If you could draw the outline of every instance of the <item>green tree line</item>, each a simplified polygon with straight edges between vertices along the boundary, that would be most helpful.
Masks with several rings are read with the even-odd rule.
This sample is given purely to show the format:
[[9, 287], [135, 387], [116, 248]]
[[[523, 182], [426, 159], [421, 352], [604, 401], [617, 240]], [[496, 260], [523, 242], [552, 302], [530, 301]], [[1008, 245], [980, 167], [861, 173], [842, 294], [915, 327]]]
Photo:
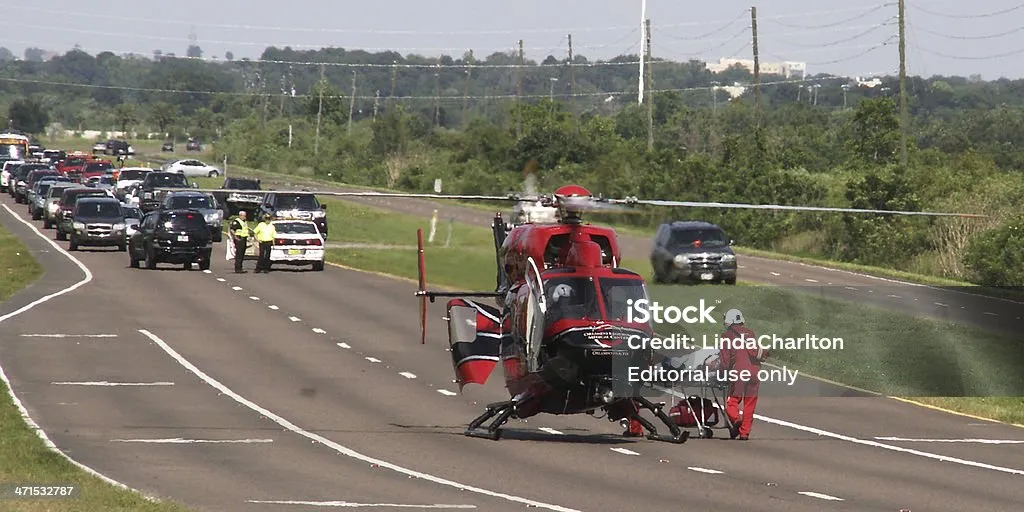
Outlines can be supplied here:
[[[899, 123], [895, 99], [898, 82], [889, 76], [872, 88], [846, 78], [819, 76], [803, 82], [764, 75], [760, 111], [749, 88], [736, 98], [712, 84], [751, 84], [752, 76], [741, 67], [713, 74], [700, 62], [656, 62], [652, 68], [657, 91], [647, 96], [652, 105], [636, 105], [636, 85], [635, 55], [612, 60], [630, 65], [596, 65], [579, 55], [569, 64], [552, 56], [533, 68], [514, 68], [518, 55], [498, 53], [477, 61], [472, 55], [436, 58], [332, 49], [304, 52], [269, 47], [259, 61], [208, 62], [168, 57], [149, 59], [73, 51], [46, 62], [7, 61], [0, 64], [0, 81], [11, 110], [20, 103], [32, 102], [53, 122], [89, 129], [93, 123], [216, 139], [215, 156], [242, 165], [289, 172], [307, 172], [349, 183], [427, 192], [441, 178], [447, 193], [502, 193], [523, 188], [523, 169], [535, 164], [542, 190], [573, 182], [609, 196], [986, 213], [985, 220], [700, 209], [651, 209], [612, 220], [644, 228], [673, 218], [701, 218], [721, 224], [742, 245], [949, 277], [987, 285], [1024, 286], [1024, 250], [1019, 209], [1024, 188], [1020, 166], [1024, 141], [1024, 88], [1021, 81], [985, 81], [958, 77], [909, 78], [907, 91], [911, 116], [908, 166], [899, 165]], [[356, 98], [347, 95], [355, 78]]]

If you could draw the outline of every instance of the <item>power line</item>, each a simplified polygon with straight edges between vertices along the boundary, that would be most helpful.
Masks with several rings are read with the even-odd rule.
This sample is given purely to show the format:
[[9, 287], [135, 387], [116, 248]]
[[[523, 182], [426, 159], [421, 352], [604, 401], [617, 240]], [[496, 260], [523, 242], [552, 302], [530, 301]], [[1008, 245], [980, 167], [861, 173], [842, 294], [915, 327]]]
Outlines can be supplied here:
[[907, 24], [912, 26], [916, 29], [928, 34], [949, 39], [962, 40], [982, 40], [995, 39], [1018, 33], [1024, 30], [1024, 25], [1011, 30], [999, 33], [977, 36], [967, 36], [947, 34], [923, 28], [915, 24]]
[[913, 44], [912, 42], [907, 44], [922, 52], [930, 54], [938, 57], [956, 60], [972, 61], [993, 60], [1018, 55], [1024, 53], [1024, 48], [998, 54], [993, 54], [981, 56], [962, 56], [947, 54], [930, 50]]
[[883, 43], [876, 45], [856, 54], [846, 57], [828, 61], [816, 62], [808, 62], [807, 65], [812, 66], [819, 66], [836, 64], [851, 61], [871, 53], [883, 47], [893, 44], [891, 40]]
[[1016, 11], [1024, 8], [1024, 4], [1020, 4], [1012, 7], [993, 12], [978, 14], [950, 14], [933, 11], [927, 9], [910, 3], [906, 3], [911, 7], [924, 13], [939, 17], [955, 19], [973, 19], [994, 17]]
[[[788, 24], [777, 21], [777, 18], [768, 17], [763, 19], [771, 21], [775, 24], [791, 28], [829, 28], [839, 26], [865, 17], [887, 7], [891, 7], [896, 5], [896, 3], [890, 2], [883, 4], [877, 5], [867, 11], [853, 17], [845, 19], [841, 21], [818, 25], [800, 25]], [[824, 13], [820, 12], [813, 15], [826, 14]], [[857, 10], [865, 9], [863, 8], [858, 8]]]
[[748, 17], [749, 13], [749, 9], [744, 9], [738, 16], [726, 24], [712, 31], [695, 36], [682, 37], [669, 34], [669, 38], [682, 41], [703, 40], [711, 36], [724, 31], [737, 22]]
[[[191, 94], [235, 96], [252, 96], [261, 94], [250, 92], [166, 89], [80, 83], [0, 77], [0, 82], [25, 83], [66, 87], [174, 94]], [[536, 99], [549, 99], [549, 94], [522, 95], [508, 94], [506, 95], [474, 95], [442, 96], [441, 100], [453, 101], [502, 99], [509, 100], [517, 98]], [[836, 80], [848, 80], [847, 76], [827, 75], [822, 77], [793, 80], [762, 82], [761, 85], [779, 85]], [[636, 94], [635, 90], [623, 91], [578, 93], [571, 96], [582, 97], [632, 96]], [[647, 92], [652, 93], [686, 92], [691, 91], [707, 91], [720, 86], [703, 86], [699, 87], [657, 89]], [[437, 100], [438, 96], [393, 96], [394, 100]], [[320, 98], [320, 94], [302, 94], [296, 93], [293, 98]], [[355, 100], [373, 100], [377, 95], [356, 95]], [[349, 95], [324, 95], [323, 98], [353, 98]], [[745, 84], [740, 87], [753, 87], [753, 84]], [[735, 52], [739, 53], [747, 48]]]
[[846, 43], [866, 36], [876, 31], [880, 28], [894, 25], [895, 18], [891, 18], [883, 23], [874, 25], [867, 30], [852, 36], [825, 43], [807, 44], [794, 43], [783, 40], [778, 41], [784, 44], [800, 47], [811, 48], [835, 46], [842, 43]]

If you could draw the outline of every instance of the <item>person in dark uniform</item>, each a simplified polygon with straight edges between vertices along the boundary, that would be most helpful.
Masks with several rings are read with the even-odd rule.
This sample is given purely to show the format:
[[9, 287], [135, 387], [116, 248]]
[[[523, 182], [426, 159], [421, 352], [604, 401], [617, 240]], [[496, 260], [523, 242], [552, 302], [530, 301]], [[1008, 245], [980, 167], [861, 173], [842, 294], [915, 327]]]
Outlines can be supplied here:
[[251, 231], [247, 223], [247, 214], [243, 209], [239, 214], [232, 222], [230, 226], [230, 232], [234, 245], [235, 254], [234, 257], [234, 269], [235, 273], [244, 273], [243, 268], [243, 262], [249, 239], [251, 235]]

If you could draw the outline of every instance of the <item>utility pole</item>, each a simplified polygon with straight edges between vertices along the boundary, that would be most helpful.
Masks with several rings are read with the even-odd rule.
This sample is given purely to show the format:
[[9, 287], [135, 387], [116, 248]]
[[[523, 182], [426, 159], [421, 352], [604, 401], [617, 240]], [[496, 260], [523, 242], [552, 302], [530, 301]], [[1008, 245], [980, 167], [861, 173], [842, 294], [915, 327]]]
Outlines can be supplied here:
[[356, 89], [357, 71], [353, 71], [352, 84], [351, 89], [350, 110], [348, 120], [347, 131], [348, 135], [351, 135], [352, 129], [356, 95]]
[[653, 81], [651, 63], [652, 54], [651, 37], [651, 28], [650, 19], [645, 19], [645, 42], [646, 48], [644, 57], [646, 60], [646, 76], [645, 85], [647, 89], [646, 102], [647, 102], [648, 132], [648, 151], [653, 151], [654, 147], [653, 107], [653, 96], [651, 92], [653, 88]]
[[440, 123], [440, 75], [441, 57], [438, 57], [435, 73], [435, 101], [434, 124], [435, 127], [439, 127]]
[[571, 110], [575, 120], [575, 105], [576, 101], [575, 76], [574, 64], [573, 59], [574, 59], [572, 38], [572, 34], [568, 34], [568, 61], [570, 80], [570, 96]]
[[517, 126], [517, 138], [521, 138], [523, 130], [522, 123], [522, 116], [520, 100], [523, 94], [523, 67], [525, 62], [524, 45], [524, 41], [519, 39], [519, 66], [517, 69], [517, 85], [516, 104]]
[[319, 103], [316, 121], [314, 155], [318, 155], [319, 138], [320, 134], [322, 110], [323, 106], [323, 92], [325, 85], [324, 76], [325, 70], [324, 65], [320, 65], [320, 79], [318, 84], [319, 96]]
[[906, 105], [906, 55], [905, 14], [905, 0], [899, 0], [898, 4], [899, 42], [899, 98], [900, 120], [900, 159], [901, 165], [906, 166], [908, 161], [907, 148], [907, 143], [908, 119]]
[[393, 65], [391, 81], [391, 91], [389, 97], [388, 106], [388, 110], [390, 110], [394, 103], [394, 97], [396, 92], [397, 76], [398, 67], [397, 66], [397, 61], [393, 61]]
[[373, 117], [372, 119], [375, 124], [378, 113], [379, 107], [380, 91], [378, 88], [375, 92], [375, 95], [373, 109]]
[[757, 125], [759, 128], [762, 98], [761, 97], [761, 90], [760, 69], [758, 43], [757, 20], [756, 7], [751, 7], [752, 46], [754, 65], [755, 94], [757, 121]]
[[467, 64], [469, 65], [466, 70], [466, 80], [464, 88], [464, 102], [462, 116], [463, 124], [467, 124], [467, 120], [469, 101], [470, 86], [472, 78], [472, 65], [474, 62], [473, 51], [471, 48], [468, 52]]

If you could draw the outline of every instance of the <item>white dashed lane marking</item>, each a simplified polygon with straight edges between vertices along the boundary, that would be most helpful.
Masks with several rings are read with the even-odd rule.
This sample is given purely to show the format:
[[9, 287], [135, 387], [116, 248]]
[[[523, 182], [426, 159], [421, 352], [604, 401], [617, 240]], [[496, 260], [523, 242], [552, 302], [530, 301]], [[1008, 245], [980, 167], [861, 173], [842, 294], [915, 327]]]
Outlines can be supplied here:
[[418, 377], [414, 374], [409, 372], [401, 372], [398, 374], [408, 379], [415, 379]]
[[564, 433], [563, 432], [547, 427], [540, 427], [539, 430], [550, 434], [557, 435], [561, 435]]
[[293, 322], [297, 322], [301, 321], [301, 319], [295, 316], [291, 316], [290, 315], [289, 320]]
[[313, 327], [312, 332], [319, 334], [326, 334], [326, 331], [322, 329], [318, 328], [314, 328]]
[[437, 392], [447, 396], [456, 396], [457, 394], [451, 391], [444, 389], [438, 389]]
[[232, 286], [232, 290], [237, 291], [242, 291], [243, 289], [243, 288], [238, 286], [234, 286], [233, 288]]
[[623, 448], [610, 448], [611, 451], [627, 455], [639, 456], [640, 454], [637, 452]]
[[270, 305], [269, 304], [268, 309], [274, 310], [278, 310], [279, 308], [278, 306], [274, 305]]
[[225, 282], [227, 281], [223, 278], [217, 278], [217, 281], [221, 282]]
[[840, 498], [820, 493], [807, 491], [797, 493], [799, 494], [820, 499], [832, 501], [845, 501], [841, 498]]
[[776, 272], [771, 272], [770, 271], [771, 275], [776, 276], [776, 277], [781, 276], [781, 274]]
[[717, 470], [698, 467], [688, 467], [688, 469], [693, 471], [710, 474], [723, 474], [723, 472]]
[[941, 303], [937, 302], [933, 302], [934, 305], [942, 307], [948, 307], [948, 305], [946, 304]]
[[346, 343], [337, 343], [337, 346], [344, 349], [349, 349], [352, 347]]
[[211, 270], [207, 269], [208, 270], [203, 270], [203, 273], [207, 274], [211, 274], [212, 272]]
[[258, 301], [261, 299], [258, 297], [254, 296], [250, 296], [249, 298], [254, 301]]
[[902, 297], [897, 295], [891, 294], [890, 294], [886, 296], [890, 298], [892, 298], [901, 299]]
[[814, 283], [818, 283], [819, 281], [812, 279], [807, 278], [807, 279], [804, 280], [807, 282]]
[[993, 316], [999, 316], [995, 313], [989, 312], [985, 312], [982, 314], [986, 315]]
[[366, 360], [372, 363], [379, 363], [383, 361], [373, 357], [365, 357]]

